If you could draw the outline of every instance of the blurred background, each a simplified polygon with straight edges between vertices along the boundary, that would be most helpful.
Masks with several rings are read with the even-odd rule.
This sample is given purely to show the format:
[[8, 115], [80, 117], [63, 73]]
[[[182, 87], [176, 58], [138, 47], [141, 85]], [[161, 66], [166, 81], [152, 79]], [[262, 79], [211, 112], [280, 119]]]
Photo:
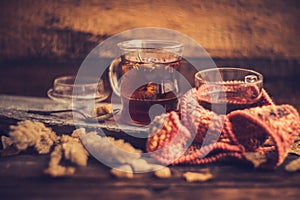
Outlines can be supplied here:
[[300, 71], [300, 42], [299, 38], [300, 30], [299, 22], [300, 16], [300, 1], [296, 0], [201, 0], [125, 0], [51, 0], [0, 0], [0, 94], [7, 94], [45, 97], [55, 77], [70, 74], [75, 75], [81, 63], [90, 51], [102, 41], [113, 35], [129, 29], [141, 27], [157, 27], [168, 28], [182, 33], [192, 38], [205, 48], [219, 66], [231, 66], [251, 68], [263, 73], [265, 77], [265, 86], [276, 101], [276, 97], [280, 96], [284, 97], [277, 103], [287, 103], [296, 104], [296, 100], [300, 97], [298, 86]]

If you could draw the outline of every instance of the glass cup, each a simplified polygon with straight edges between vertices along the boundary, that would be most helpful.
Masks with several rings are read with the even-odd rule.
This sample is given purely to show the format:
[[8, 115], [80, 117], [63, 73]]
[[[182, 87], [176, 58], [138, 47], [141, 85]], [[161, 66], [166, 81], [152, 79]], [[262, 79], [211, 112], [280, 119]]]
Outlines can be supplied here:
[[259, 73], [255, 71], [241, 68], [229, 68], [217, 68], [200, 71], [195, 74], [195, 83], [197, 90], [197, 96], [199, 104], [205, 108], [213, 111], [219, 114], [226, 114], [234, 110], [244, 109], [246, 108], [253, 107], [256, 102], [260, 99], [262, 91], [263, 83], [263, 76]]
[[47, 95], [52, 99], [59, 102], [71, 103], [74, 99], [78, 101], [95, 100], [95, 102], [99, 102], [103, 101], [109, 97], [110, 93], [109, 88], [104, 83], [103, 79], [99, 79], [94, 77], [78, 77], [76, 80], [76, 76], [62, 76], [55, 79], [53, 84], [53, 88], [49, 89]]
[[[122, 112], [121, 117], [126, 120], [141, 125], [147, 125], [151, 122], [151, 118], [156, 115], [178, 109], [178, 97], [181, 95], [180, 90], [178, 73], [177, 71], [181, 64], [183, 49], [183, 44], [177, 41], [165, 40], [151, 40], [145, 39], [143, 40], [135, 40], [125, 41], [117, 44], [121, 51], [121, 57], [112, 62], [110, 66], [109, 75], [111, 85], [114, 92], [121, 97], [122, 107]], [[159, 109], [151, 109], [153, 108], [161, 108]], [[152, 113], [150, 117], [150, 109]], [[160, 105], [155, 107], [155, 104]]]

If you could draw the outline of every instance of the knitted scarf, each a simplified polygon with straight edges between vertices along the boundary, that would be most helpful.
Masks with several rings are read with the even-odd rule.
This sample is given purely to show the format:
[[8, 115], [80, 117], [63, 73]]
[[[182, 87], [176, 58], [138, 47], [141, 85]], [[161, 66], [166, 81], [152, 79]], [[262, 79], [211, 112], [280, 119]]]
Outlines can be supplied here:
[[274, 168], [282, 164], [289, 150], [300, 130], [300, 120], [299, 115], [295, 108], [290, 105], [275, 105], [265, 90], [263, 89], [258, 101], [249, 108], [231, 111], [227, 114], [221, 115], [206, 109], [198, 103], [197, 90], [193, 88], [183, 95], [181, 102], [181, 107], [180, 112], [171, 112], [156, 117], [150, 125], [150, 134], [147, 140], [146, 149], [156, 160], [164, 164], [205, 164], [215, 162], [221, 160], [237, 159], [241, 161], [246, 161], [245, 153], [250, 152], [256, 153], [265, 157], [265, 161], [258, 166], [264, 168]]

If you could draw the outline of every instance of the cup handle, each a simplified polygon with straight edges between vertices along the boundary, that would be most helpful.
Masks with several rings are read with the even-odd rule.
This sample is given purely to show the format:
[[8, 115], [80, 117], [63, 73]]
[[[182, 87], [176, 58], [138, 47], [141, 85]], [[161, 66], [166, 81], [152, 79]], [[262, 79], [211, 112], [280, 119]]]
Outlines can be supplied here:
[[120, 96], [120, 83], [119, 81], [122, 75], [120, 63], [121, 63], [121, 58], [119, 57], [115, 59], [111, 62], [111, 63], [109, 67], [109, 81], [112, 89], [114, 93], [118, 96]]

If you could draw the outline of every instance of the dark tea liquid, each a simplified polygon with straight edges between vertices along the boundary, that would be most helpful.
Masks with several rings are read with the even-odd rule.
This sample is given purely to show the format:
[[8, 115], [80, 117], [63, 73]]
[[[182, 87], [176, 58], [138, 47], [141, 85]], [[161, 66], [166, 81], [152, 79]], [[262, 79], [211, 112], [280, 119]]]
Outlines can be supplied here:
[[218, 93], [218, 98], [214, 99], [214, 95], [216, 95], [216, 92], [213, 93], [213, 90], [208, 90], [210, 89], [206, 88], [205, 91], [201, 91], [201, 87], [198, 91], [198, 101], [201, 106], [218, 114], [227, 114], [231, 112], [236, 110], [240, 110], [248, 108], [255, 107], [256, 104], [260, 96], [259, 95], [259, 91], [256, 87], [252, 86], [242, 87], [237, 87], [233, 88], [233, 86], [227, 86], [225, 85], [222, 87], [223, 91]]
[[254, 107], [255, 103], [248, 103], [230, 102], [216, 102], [212, 103], [208, 101], [202, 100], [198, 100], [200, 105], [207, 109], [212, 111], [218, 114], [227, 114], [231, 112], [236, 110], [240, 110], [248, 108]]
[[[128, 98], [124, 97], [122, 98], [123, 108], [125, 112], [129, 112], [131, 119], [135, 123], [143, 125], [148, 125], [152, 121], [151, 117], [153, 117], [161, 114], [167, 112], [178, 110], [178, 99], [174, 94], [170, 93], [164, 98], [163, 98], [155, 100], [137, 99], [133, 98]], [[149, 112], [152, 106], [157, 105], [161, 105], [163, 109], [155, 109], [151, 111], [152, 116], [149, 115]]]
[[121, 98], [123, 106], [123, 113], [129, 113], [131, 119], [135, 124], [148, 125], [151, 121], [151, 116], [149, 116], [149, 111], [153, 105], [157, 104], [163, 107], [163, 109], [153, 109], [152, 114], [156, 116], [165, 112], [169, 112], [178, 109], [178, 97], [180, 96], [178, 74], [177, 69], [179, 68], [181, 60], [168, 52], [159, 52], [159, 57], [154, 60], [136, 60], [128, 59], [126, 56], [122, 57], [122, 65], [121, 69], [123, 74], [121, 82]]

